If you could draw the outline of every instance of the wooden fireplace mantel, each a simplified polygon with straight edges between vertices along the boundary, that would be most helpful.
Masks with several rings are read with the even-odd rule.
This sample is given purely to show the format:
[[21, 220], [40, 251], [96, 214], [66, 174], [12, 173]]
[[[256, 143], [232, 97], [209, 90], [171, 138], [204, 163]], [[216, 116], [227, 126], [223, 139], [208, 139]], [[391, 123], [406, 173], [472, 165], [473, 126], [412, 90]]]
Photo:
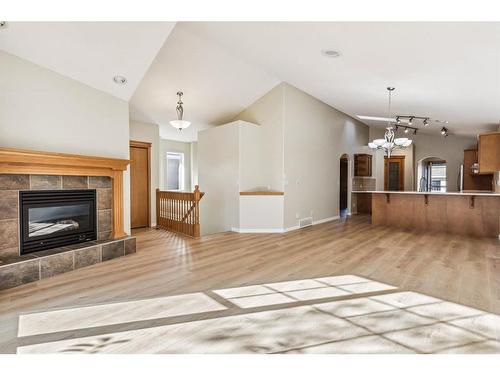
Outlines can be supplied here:
[[125, 171], [130, 161], [125, 159], [120, 159], [90, 156], [48, 152], [24, 150], [5, 148], [0, 148], [0, 173], [15, 174], [61, 175], [86, 176], [109, 176], [113, 182], [113, 237], [118, 238], [126, 236], [123, 226], [123, 171]]

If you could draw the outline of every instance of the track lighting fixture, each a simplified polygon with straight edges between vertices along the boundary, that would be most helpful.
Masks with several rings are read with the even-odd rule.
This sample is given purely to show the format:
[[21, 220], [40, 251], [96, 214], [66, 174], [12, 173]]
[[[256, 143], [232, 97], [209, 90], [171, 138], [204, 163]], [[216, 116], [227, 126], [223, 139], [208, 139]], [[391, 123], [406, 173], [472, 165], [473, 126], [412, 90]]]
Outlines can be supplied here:
[[409, 130], [406, 126], [404, 132], [407, 133], [409, 132]]
[[448, 129], [446, 127], [442, 127], [441, 132], [442, 135], [446, 137], [448, 136]]
[[[401, 123], [400, 117], [398, 115], [396, 118], [396, 123], [399, 124]], [[397, 127], [396, 128], [397, 130]]]
[[416, 135], [417, 134], [417, 130], [415, 127], [413, 134]]
[[427, 118], [423, 120], [423, 124], [424, 126], [428, 126], [429, 124], [429, 119]]
[[413, 125], [413, 121], [414, 117], [410, 117], [408, 123], [409, 126], [412, 126]]

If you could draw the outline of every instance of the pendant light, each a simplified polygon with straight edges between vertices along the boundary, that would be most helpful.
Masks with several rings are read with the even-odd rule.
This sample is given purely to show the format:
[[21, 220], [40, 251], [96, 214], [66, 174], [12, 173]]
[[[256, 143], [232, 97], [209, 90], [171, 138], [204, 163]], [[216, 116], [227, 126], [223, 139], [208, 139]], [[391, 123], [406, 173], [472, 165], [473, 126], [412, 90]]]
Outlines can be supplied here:
[[378, 150], [384, 150], [388, 158], [391, 156], [393, 150], [402, 149], [406, 148], [412, 144], [412, 140], [405, 138], [395, 138], [395, 134], [390, 120], [391, 118], [391, 95], [395, 88], [393, 87], [387, 87], [388, 93], [388, 119], [386, 131], [384, 135], [384, 139], [375, 139], [367, 145], [371, 148], [369, 149]]
[[184, 120], [183, 119], [183, 105], [182, 98], [183, 94], [182, 90], [177, 92], [178, 100], [176, 110], [178, 119], [170, 121], [170, 125], [177, 129], [181, 130], [186, 128], [190, 126], [191, 122]]

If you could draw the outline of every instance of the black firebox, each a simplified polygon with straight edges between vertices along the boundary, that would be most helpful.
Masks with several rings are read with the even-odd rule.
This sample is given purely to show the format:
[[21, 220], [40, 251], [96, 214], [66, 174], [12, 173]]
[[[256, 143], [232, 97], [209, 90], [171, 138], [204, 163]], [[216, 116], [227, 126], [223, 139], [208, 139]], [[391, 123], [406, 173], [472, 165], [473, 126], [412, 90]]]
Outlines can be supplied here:
[[93, 240], [97, 239], [96, 218], [96, 189], [87, 190], [60, 190], [20, 191], [20, 254], [25, 254], [52, 248]]

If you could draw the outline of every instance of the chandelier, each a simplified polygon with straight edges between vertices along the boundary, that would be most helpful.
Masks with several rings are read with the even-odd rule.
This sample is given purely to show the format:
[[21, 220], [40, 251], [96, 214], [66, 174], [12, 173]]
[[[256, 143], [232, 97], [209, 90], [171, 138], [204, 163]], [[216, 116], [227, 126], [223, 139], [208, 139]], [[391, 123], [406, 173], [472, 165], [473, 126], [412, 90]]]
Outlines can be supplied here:
[[393, 151], [399, 149], [404, 149], [412, 144], [412, 140], [403, 137], [401, 138], [395, 138], [394, 130], [390, 120], [391, 118], [391, 95], [395, 88], [393, 87], [387, 87], [388, 93], [388, 123], [386, 129], [383, 139], [375, 139], [367, 145], [372, 149], [375, 150], [383, 150], [388, 157], [390, 157]]
[[178, 119], [170, 121], [171, 126], [172, 126], [177, 129], [181, 130], [186, 128], [190, 126], [191, 123], [189, 121], [183, 120], [183, 105], [182, 98], [183, 94], [182, 90], [177, 92], [178, 100], [176, 110]]

